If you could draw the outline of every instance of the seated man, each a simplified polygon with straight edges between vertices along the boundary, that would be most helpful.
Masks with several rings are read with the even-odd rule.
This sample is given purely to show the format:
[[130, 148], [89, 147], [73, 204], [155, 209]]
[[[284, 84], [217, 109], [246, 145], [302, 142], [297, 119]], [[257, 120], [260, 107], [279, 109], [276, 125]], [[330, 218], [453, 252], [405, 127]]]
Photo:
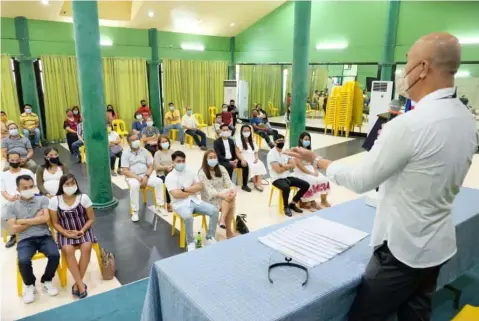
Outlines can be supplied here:
[[[10, 152], [16, 152], [21, 156], [20, 163], [20, 167], [26, 168], [35, 173], [36, 173], [37, 164], [32, 160], [33, 156], [33, 151], [31, 143], [29, 139], [20, 135], [18, 131], [18, 126], [14, 123], [10, 123], [8, 126], [9, 133], [9, 137], [2, 140], [2, 150], [3, 158], [6, 159], [6, 155]], [[8, 165], [4, 166], [4, 171], [10, 169]]]
[[219, 114], [216, 114], [216, 120], [213, 126], [215, 131], [215, 134], [216, 138], [222, 137], [221, 136], [221, 125], [223, 124], [222, 120], [222, 116], [221, 113], [217, 113]]
[[232, 132], [232, 136], [234, 137], [235, 131], [235, 127], [233, 124], [233, 115], [229, 110], [228, 112], [228, 107], [225, 103], [224, 105], [223, 103], [221, 116], [222, 118], [222, 123], [227, 125], [231, 131]]
[[272, 127], [268, 119], [268, 115], [266, 111], [262, 109], [262, 108], [261, 104], [257, 104], [254, 109], [257, 111], [258, 115], [258, 116], [266, 126], [268, 129], [272, 129]]
[[165, 119], [165, 126], [163, 130], [163, 134], [167, 136], [169, 136], [169, 131], [172, 129], [176, 129], [178, 132], [178, 139], [183, 146], [184, 142], [184, 130], [181, 124], [180, 112], [177, 110], [172, 102], [170, 102], [169, 105], [169, 111], [167, 111], [164, 117]]
[[197, 193], [202, 190], [202, 185], [194, 172], [185, 169], [185, 163], [186, 155], [181, 151], [177, 151], [172, 154], [172, 160], [175, 168], [166, 176], [165, 182], [167, 189], [170, 194], [174, 211], [183, 218], [186, 231], [187, 250], [191, 251], [195, 250], [195, 235], [193, 229], [193, 213], [196, 213], [210, 216], [208, 231], [206, 238], [206, 244], [212, 244], [216, 243], [215, 236], [216, 228], [218, 223], [219, 211], [217, 207], [201, 200], [196, 197]]
[[158, 128], [154, 127], [154, 122], [150, 115], [146, 120], [147, 127], [144, 128], [141, 133], [141, 139], [144, 145], [145, 149], [147, 149], [153, 156], [157, 150], [157, 145], [158, 139], [160, 135], [160, 132]]
[[82, 160], [81, 159], [80, 150], [79, 152], [80, 147], [84, 145], [83, 134], [83, 121], [79, 123], [77, 127], [77, 132], [78, 140], [73, 143], [72, 146], [72, 154], [77, 158], [77, 162], [80, 163], [81, 163]]
[[259, 117], [258, 112], [257, 110], [253, 110], [252, 115], [253, 116], [250, 120], [250, 124], [252, 125], [254, 132], [262, 137], [266, 141], [270, 148], [274, 148], [274, 144], [271, 141], [269, 135], [273, 135], [274, 140], [276, 141], [278, 136], [278, 131], [273, 129], [268, 128], [263, 122], [263, 120]]
[[[297, 207], [296, 203], [298, 203], [310, 187], [309, 183], [301, 179], [294, 177], [292, 171], [295, 167], [295, 161], [290, 157], [282, 153], [284, 145], [284, 135], [277, 135], [275, 142], [276, 147], [269, 151], [267, 157], [267, 163], [272, 183], [272, 185], [281, 190], [283, 198], [284, 215], [291, 217], [292, 215], [291, 209], [302, 214], [302, 210]], [[290, 187], [298, 187], [299, 191], [295, 195], [291, 203], [289, 203]]]
[[40, 143], [40, 139], [39, 118], [36, 114], [32, 112], [32, 106], [28, 104], [24, 105], [24, 113], [21, 114], [20, 119], [20, 126], [22, 130], [25, 137], [29, 139], [33, 137], [33, 143], [34, 147], [39, 147]]
[[146, 100], [141, 100], [140, 104], [141, 104], [137, 111], [141, 113], [143, 117], [143, 119], [145, 119], [150, 116], [151, 116], [151, 111], [149, 106], [147, 105]]
[[[34, 173], [29, 170], [20, 167], [20, 156], [17, 152], [13, 151], [8, 154], [6, 159], [9, 164], [9, 170], [3, 172], [0, 178], [0, 191], [2, 196], [6, 201], [4, 205], [6, 205], [19, 199], [20, 197], [16, 187], [16, 178], [23, 175], [30, 175], [34, 180]], [[12, 247], [16, 242], [15, 235], [11, 235], [10, 239], [5, 245], [6, 249]], [[2, 206], [2, 213], [6, 213], [6, 208]], [[2, 216], [2, 228], [3, 226], [3, 222], [6, 221]]]
[[206, 144], [207, 140], [206, 139], [206, 134], [198, 128], [194, 115], [192, 114], [192, 110], [190, 106], [186, 106], [186, 113], [182, 118], [182, 125], [185, 130], [185, 133], [192, 136], [196, 143], [200, 148], [200, 149], [205, 150], [207, 149]]
[[233, 170], [236, 168], [242, 168], [242, 188], [244, 191], [251, 192], [251, 190], [247, 185], [249, 173], [249, 169], [248, 164], [244, 158], [243, 158], [241, 153], [237, 153], [234, 141], [228, 137], [231, 137], [231, 132], [227, 124], [221, 124], [221, 137], [214, 141], [214, 150], [217, 155], [219, 164], [225, 167], [231, 179], [232, 178]]
[[20, 198], [11, 203], [6, 214], [7, 221], [9, 229], [12, 234], [17, 234], [18, 242], [17, 248], [18, 256], [18, 267], [23, 280], [24, 286], [23, 297], [24, 303], [32, 303], [35, 299], [35, 283], [36, 279], [33, 273], [32, 264], [31, 260], [37, 251], [44, 254], [48, 260], [45, 271], [41, 279], [45, 291], [51, 296], [56, 296], [58, 291], [52, 282], [60, 260], [60, 254], [57, 246], [50, 232], [48, 225], [50, 218], [48, 210], [49, 199], [44, 196], [35, 196], [34, 182], [31, 176], [27, 175], [23, 175], [16, 178], [16, 186], [20, 194]]
[[139, 210], [139, 198], [140, 188], [144, 190], [147, 186], [154, 187], [157, 206], [156, 207], [157, 212], [163, 215], [167, 215], [166, 211], [163, 207], [164, 203], [163, 196], [163, 183], [161, 179], [153, 175], [151, 175], [153, 170], [153, 158], [150, 152], [140, 146], [140, 140], [137, 133], [131, 133], [128, 137], [128, 141], [130, 148], [123, 151], [121, 161], [122, 171], [126, 178], [130, 191], [130, 200], [132, 211], [131, 221], [136, 222], [139, 220], [138, 214]]

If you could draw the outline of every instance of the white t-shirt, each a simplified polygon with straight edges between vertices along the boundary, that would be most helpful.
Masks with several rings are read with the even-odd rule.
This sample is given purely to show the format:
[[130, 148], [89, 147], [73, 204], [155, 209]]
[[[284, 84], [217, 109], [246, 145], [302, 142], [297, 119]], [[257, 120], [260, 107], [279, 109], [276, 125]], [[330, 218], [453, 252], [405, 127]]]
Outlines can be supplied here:
[[[168, 191], [170, 192], [173, 190], [181, 190], [182, 187], [186, 188], [200, 182], [196, 174], [186, 169], [182, 172], [180, 172], [175, 169], [166, 176], [165, 183]], [[172, 202], [173, 208], [177, 208], [192, 201], [197, 203], [201, 201], [195, 197], [191, 196], [185, 199], [176, 199], [170, 194]]]
[[190, 128], [196, 129], [197, 127], [196, 120], [194, 116], [195, 115], [188, 116], [186, 113], [182, 118], [182, 125], [187, 127]]
[[284, 165], [288, 163], [291, 157], [280, 152], [275, 148], [273, 148], [268, 152], [267, 157], [267, 164], [270, 176], [273, 182], [275, 179], [286, 178], [293, 175], [292, 174], [289, 170], [283, 171], [285, 172], [279, 173], [275, 172], [272, 166], [272, 163], [276, 162], [280, 164], [280, 165]]
[[112, 130], [108, 135], [108, 139], [109, 143], [116, 141], [120, 138], [117, 132]]
[[49, 204], [48, 209], [51, 210], [57, 211], [59, 206], [61, 210], [71, 210], [78, 206], [81, 201], [81, 205], [86, 209], [92, 206], [92, 202], [88, 195], [84, 194], [79, 194], [76, 198], [75, 202], [70, 206], [65, 203], [63, 199], [63, 196], [57, 196], [53, 197], [49, 200]]
[[229, 160], [232, 159], [232, 154], [230, 148], [229, 139], [222, 139], [224, 145], [225, 151], [225, 158]]
[[15, 173], [11, 173], [10, 171], [1, 172], [0, 185], [0, 191], [2, 192], [6, 192], [10, 195], [17, 195], [19, 194], [17, 190], [16, 182], [16, 178], [22, 175], [27, 175], [31, 176], [35, 184], [35, 177], [32, 171], [22, 168], [19, 172]]

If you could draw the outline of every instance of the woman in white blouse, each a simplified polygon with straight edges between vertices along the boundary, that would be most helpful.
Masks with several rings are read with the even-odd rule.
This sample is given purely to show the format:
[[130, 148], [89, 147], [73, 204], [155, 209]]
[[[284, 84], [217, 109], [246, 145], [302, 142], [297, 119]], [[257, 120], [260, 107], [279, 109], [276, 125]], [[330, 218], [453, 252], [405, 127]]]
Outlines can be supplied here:
[[249, 173], [252, 178], [254, 185], [255, 189], [262, 192], [263, 191], [262, 182], [262, 177], [266, 174], [266, 170], [265, 166], [262, 161], [258, 157], [258, 146], [253, 141], [251, 133], [252, 133], [250, 125], [243, 125], [241, 128], [241, 140], [237, 140], [236, 145], [236, 149], [237, 154], [241, 154], [248, 164], [249, 168]]
[[[112, 125], [111, 124], [107, 124], [107, 129], [108, 137], [110, 152], [110, 162], [111, 172], [112, 176], [116, 176], [117, 174], [122, 175], [121, 166], [121, 159], [123, 148], [121, 144], [121, 139], [117, 132], [112, 129]], [[118, 169], [116, 173], [115, 171], [115, 165], [117, 157], [119, 160]]]
[[41, 193], [49, 198], [51, 198], [57, 194], [58, 189], [60, 180], [63, 175], [69, 174], [68, 168], [60, 162], [58, 151], [55, 147], [47, 147], [44, 151], [44, 157], [45, 161], [44, 165], [38, 167], [36, 173], [36, 180], [38, 188]]
[[234, 218], [236, 194], [236, 187], [232, 182], [226, 169], [222, 166], [218, 164], [217, 154], [212, 149], [205, 152], [203, 159], [202, 168], [199, 172], [198, 177], [203, 186], [201, 193], [202, 200], [217, 206], [221, 213], [221, 216], [218, 223], [221, 228], [226, 229], [226, 234], [227, 238], [233, 237], [234, 233], [232, 229], [232, 221]]

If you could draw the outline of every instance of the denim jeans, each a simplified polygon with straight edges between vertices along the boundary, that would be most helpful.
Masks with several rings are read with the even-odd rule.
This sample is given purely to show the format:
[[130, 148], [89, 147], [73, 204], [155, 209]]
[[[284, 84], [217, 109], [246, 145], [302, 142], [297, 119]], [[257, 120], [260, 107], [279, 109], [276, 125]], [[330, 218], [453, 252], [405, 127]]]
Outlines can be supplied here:
[[80, 156], [79, 148], [85, 144], [80, 140], [76, 140], [72, 145], [72, 152], [73, 156], [77, 157], [81, 157]]
[[48, 258], [48, 262], [44, 274], [41, 279], [41, 282], [50, 282], [53, 278], [57, 269], [60, 259], [60, 254], [57, 245], [51, 236], [42, 236], [40, 237], [31, 237], [20, 241], [17, 246], [18, 262], [19, 269], [25, 285], [34, 285], [36, 280], [36, 279], [33, 273], [32, 264], [32, 258], [37, 251], [43, 253]]
[[202, 131], [198, 129], [194, 130], [192, 130], [188, 129], [187, 131], [186, 129], [186, 134], [191, 135], [199, 147], [206, 147], [206, 134]]
[[32, 135], [30, 131], [27, 129], [23, 129], [23, 131], [24, 137], [25, 137], [29, 139], [33, 136], [34, 136], [34, 138], [33, 145], [38, 146], [39, 146], [40, 140], [40, 132], [39, 128], [35, 128], [33, 135]]
[[195, 240], [195, 235], [193, 229], [193, 213], [203, 214], [209, 216], [210, 216], [207, 239], [214, 239], [219, 216], [219, 212], [218, 208], [211, 204], [203, 201], [196, 200], [194, 201], [192, 200], [188, 202], [184, 202], [178, 207], [174, 207], [176, 213], [182, 217], [184, 221], [186, 232], [186, 236], [187, 244], [193, 243]]
[[163, 134], [168, 136], [168, 132], [172, 129], [174, 129], [178, 130], [178, 135], [177, 139], [182, 143], [184, 142], [184, 130], [180, 122], [179, 124], [174, 124], [165, 126], [163, 130]]

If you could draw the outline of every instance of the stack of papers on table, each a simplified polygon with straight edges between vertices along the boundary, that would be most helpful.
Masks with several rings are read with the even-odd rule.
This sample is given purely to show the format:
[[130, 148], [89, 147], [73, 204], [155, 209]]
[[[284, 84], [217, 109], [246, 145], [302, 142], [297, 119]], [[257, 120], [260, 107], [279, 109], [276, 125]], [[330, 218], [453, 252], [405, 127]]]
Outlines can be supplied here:
[[314, 267], [331, 259], [349, 248], [367, 236], [368, 233], [351, 228], [344, 225], [315, 216], [295, 222], [259, 238], [259, 241], [269, 247], [310, 267]]

